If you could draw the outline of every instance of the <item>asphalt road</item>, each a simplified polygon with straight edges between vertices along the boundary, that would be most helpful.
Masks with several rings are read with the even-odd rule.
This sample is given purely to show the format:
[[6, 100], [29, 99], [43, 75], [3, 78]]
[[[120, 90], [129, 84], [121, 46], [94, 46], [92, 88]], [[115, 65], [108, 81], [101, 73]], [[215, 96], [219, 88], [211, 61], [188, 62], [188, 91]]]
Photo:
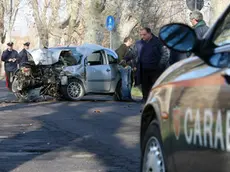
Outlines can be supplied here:
[[[140, 160], [139, 139], [140, 111], [141, 104], [135, 103], [113, 102], [110, 97], [102, 96], [89, 96], [78, 102], [58, 102], [51, 100], [42, 102], [26, 104], [18, 103], [13, 102], [14, 96], [7, 92], [2, 81], [0, 83], [0, 172], [100, 172], [134, 172], [139, 171]], [[98, 101], [93, 101], [94, 98]]]

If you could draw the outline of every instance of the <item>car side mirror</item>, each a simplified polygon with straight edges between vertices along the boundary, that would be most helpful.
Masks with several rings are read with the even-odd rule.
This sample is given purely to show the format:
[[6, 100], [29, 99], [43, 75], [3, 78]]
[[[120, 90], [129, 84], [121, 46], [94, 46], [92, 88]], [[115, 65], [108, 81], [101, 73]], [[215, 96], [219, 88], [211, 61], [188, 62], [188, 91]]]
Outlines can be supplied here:
[[168, 24], [164, 26], [160, 29], [159, 36], [159, 37], [164, 44], [169, 48], [176, 51], [183, 52], [189, 52], [193, 51], [197, 43], [197, 37], [195, 31], [190, 27], [184, 24], [176, 23], [172, 23], [174, 24]]

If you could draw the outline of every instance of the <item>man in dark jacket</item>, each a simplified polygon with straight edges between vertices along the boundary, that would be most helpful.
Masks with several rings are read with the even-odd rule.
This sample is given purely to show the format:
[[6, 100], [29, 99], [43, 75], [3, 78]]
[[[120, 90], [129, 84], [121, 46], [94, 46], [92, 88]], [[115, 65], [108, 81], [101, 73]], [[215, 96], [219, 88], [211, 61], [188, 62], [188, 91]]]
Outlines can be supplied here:
[[133, 41], [131, 37], [126, 37], [124, 40], [122, 45], [116, 50], [114, 51], [117, 53], [118, 57], [118, 64], [120, 65], [119, 68], [118, 68], [121, 75], [122, 83], [122, 100], [131, 101], [132, 101], [131, 91], [132, 85], [132, 66], [128, 64], [125, 58], [129, 53], [130, 49], [130, 47], [133, 43]]
[[6, 80], [6, 85], [11, 92], [12, 86], [12, 77], [14, 73], [17, 69], [18, 66], [17, 66], [20, 59], [20, 57], [17, 51], [13, 49], [13, 42], [8, 42], [10, 43], [7, 43], [8, 48], [4, 51], [3, 52], [1, 59], [4, 63], [5, 61], [4, 68], [5, 66]]
[[20, 67], [23, 63], [28, 62], [28, 54], [27, 50], [29, 49], [30, 43], [31, 42], [27, 42], [23, 44], [24, 46], [24, 47], [20, 53], [19, 52], [20, 58]]
[[[140, 83], [142, 87], [143, 101], [146, 101], [150, 90], [153, 85], [158, 78], [164, 70], [164, 68], [161, 64], [162, 58], [164, 55], [164, 51], [163, 53], [164, 48], [163, 45], [159, 39], [153, 34], [152, 33], [150, 28], [142, 28], [140, 32], [141, 40], [140, 40], [136, 42], [134, 50], [136, 55], [137, 68], [135, 85], [140, 85]], [[166, 60], [164, 59], [166, 63], [167, 59]]]
[[116, 54], [117, 52], [118, 58], [118, 63], [119, 63], [124, 60], [125, 56], [128, 54], [130, 47], [133, 43], [133, 41], [131, 37], [126, 37], [123, 42], [124, 43], [120, 45], [118, 49], [115, 50]]
[[197, 11], [193, 11], [192, 13], [191, 11], [189, 18], [190, 16], [190, 22], [191, 22], [194, 29], [198, 38], [198, 39], [202, 39], [202, 38], [207, 31], [208, 31], [209, 27], [208, 27], [203, 19], [203, 16], [201, 12]]

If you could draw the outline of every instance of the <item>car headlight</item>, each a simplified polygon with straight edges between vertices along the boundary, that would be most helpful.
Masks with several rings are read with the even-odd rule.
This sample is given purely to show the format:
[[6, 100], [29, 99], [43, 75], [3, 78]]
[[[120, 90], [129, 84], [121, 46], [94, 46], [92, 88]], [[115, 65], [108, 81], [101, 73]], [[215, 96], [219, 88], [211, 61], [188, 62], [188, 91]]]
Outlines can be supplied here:
[[68, 67], [64, 67], [63, 70], [65, 72], [75, 73], [74, 72], [74, 68], [69, 66]]

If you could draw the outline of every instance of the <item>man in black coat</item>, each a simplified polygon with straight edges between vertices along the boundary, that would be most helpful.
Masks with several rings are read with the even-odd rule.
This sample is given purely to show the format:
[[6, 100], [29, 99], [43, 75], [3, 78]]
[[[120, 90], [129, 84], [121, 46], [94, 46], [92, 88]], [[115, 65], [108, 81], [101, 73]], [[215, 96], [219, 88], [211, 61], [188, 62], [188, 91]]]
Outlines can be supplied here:
[[165, 50], [164, 52], [164, 47], [160, 40], [152, 33], [150, 28], [144, 28], [140, 30], [140, 32], [141, 40], [137, 41], [134, 48], [136, 59], [137, 68], [135, 85], [140, 85], [140, 83], [142, 87], [143, 101], [146, 101], [150, 90], [153, 85], [158, 78], [166, 68], [167, 64], [161, 64], [161, 62], [167, 63], [168, 57], [164, 57], [166, 56]]
[[13, 42], [9, 42], [8, 44], [7, 42], [7, 46], [8, 46], [6, 50], [4, 51], [3, 52], [1, 59], [4, 63], [5, 62], [4, 64], [6, 76], [6, 85], [11, 92], [12, 89], [12, 77], [14, 73], [17, 69], [18, 67], [18, 63], [20, 59], [20, 57], [17, 51], [13, 49], [13, 44], [14, 44]]
[[20, 67], [23, 63], [28, 62], [28, 50], [27, 52], [28, 48], [29, 50], [30, 42], [27, 42], [23, 44], [24, 46], [24, 47], [19, 54], [20, 56]]

